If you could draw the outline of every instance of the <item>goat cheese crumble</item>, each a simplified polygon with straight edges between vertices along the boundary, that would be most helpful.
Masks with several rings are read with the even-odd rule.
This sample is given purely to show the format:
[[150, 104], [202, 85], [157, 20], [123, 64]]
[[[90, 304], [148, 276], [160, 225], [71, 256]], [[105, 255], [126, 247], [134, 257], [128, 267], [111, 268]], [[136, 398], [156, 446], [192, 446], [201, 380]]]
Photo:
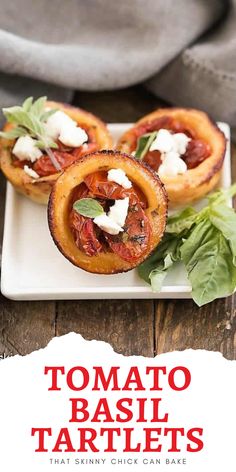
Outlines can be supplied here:
[[157, 150], [161, 152], [162, 153], [166, 153], [172, 150], [173, 148], [173, 135], [166, 129], [160, 129], [158, 132], [156, 137], [152, 143], [150, 147], [150, 151], [154, 151]]
[[178, 153], [174, 151], [170, 151], [165, 157], [162, 163], [159, 167], [158, 171], [158, 175], [162, 178], [163, 177], [173, 177], [180, 174], [184, 174], [187, 170], [187, 166], [183, 159], [180, 158]]
[[12, 151], [15, 156], [21, 161], [26, 160], [30, 161], [33, 163], [42, 156], [42, 152], [41, 151], [36, 145], [36, 141], [32, 138], [30, 136], [26, 135], [18, 138], [14, 146]]
[[64, 144], [71, 147], [78, 147], [85, 143], [88, 139], [88, 136], [86, 132], [81, 128], [73, 125], [73, 126], [69, 125], [65, 125], [61, 130], [58, 139]]
[[110, 207], [108, 214], [109, 218], [110, 218], [121, 227], [123, 227], [125, 223], [128, 211], [129, 205], [129, 198], [127, 197], [123, 199], [116, 200], [113, 206]]
[[130, 189], [132, 187], [132, 183], [131, 182], [126, 175], [126, 173], [121, 169], [110, 169], [108, 172], [108, 177], [107, 175], [108, 181], [112, 181], [117, 183], [126, 189]]
[[111, 206], [107, 214], [105, 212], [97, 217], [94, 218], [94, 223], [98, 226], [104, 231], [112, 235], [116, 235], [124, 231], [123, 227], [125, 223], [127, 217], [129, 205], [129, 198], [127, 197], [123, 199], [116, 200], [113, 206]]
[[120, 226], [114, 221], [104, 212], [104, 213], [94, 218], [94, 223], [101, 228], [101, 229], [109, 234], [114, 235], [116, 235], [123, 231], [123, 228]]
[[192, 140], [186, 134], [182, 133], [175, 133], [173, 134], [169, 131], [165, 129], [160, 129], [150, 147], [150, 151], [157, 151], [161, 152], [161, 156], [162, 164], [159, 166], [158, 173], [161, 177], [171, 177], [183, 174], [187, 171], [187, 166], [183, 159], [181, 159], [181, 155], [185, 154], [188, 144]]
[[188, 144], [191, 140], [186, 134], [182, 133], [176, 133], [171, 136], [173, 136], [174, 146], [174, 150], [181, 155], [185, 154]]
[[[127, 217], [129, 205], [129, 197], [125, 197], [124, 199], [115, 200], [115, 204], [111, 206], [107, 214], [105, 212], [94, 219], [94, 223], [98, 226], [104, 231], [112, 235], [116, 235], [124, 231], [123, 227], [125, 223]], [[107, 176], [108, 181], [116, 182], [124, 188], [129, 190], [132, 186], [131, 182], [126, 175], [126, 173], [121, 169], [109, 169]]]
[[65, 113], [61, 111], [57, 111], [52, 115], [50, 116], [45, 124], [46, 133], [53, 139], [58, 139], [65, 145], [72, 147], [78, 147], [85, 143], [88, 139], [88, 136], [84, 129], [78, 126], [76, 122], [72, 119]]
[[[78, 126], [76, 122], [63, 112], [61, 111], [57, 111], [52, 115], [50, 116], [45, 124], [45, 130], [47, 135], [54, 140], [59, 139], [64, 145], [72, 147], [78, 147], [87, 142], [88, 140], [88, 136], [84, 129]], [[36, 142], [31, 136], [27, 135], [18, 138], [14, 146], [12, 151], [15, 156], [20, 160], [27, 160], [33, 163], [43, 155], [42, 151], [36, 146]]]
[[24, 169], [23, 167], [25, 173], [29, 175], [30, 177], [34, 179], [38, 179], [40, 177], [37, 173], [36, 171], [35, 171], [27, 165], [24, 165]]

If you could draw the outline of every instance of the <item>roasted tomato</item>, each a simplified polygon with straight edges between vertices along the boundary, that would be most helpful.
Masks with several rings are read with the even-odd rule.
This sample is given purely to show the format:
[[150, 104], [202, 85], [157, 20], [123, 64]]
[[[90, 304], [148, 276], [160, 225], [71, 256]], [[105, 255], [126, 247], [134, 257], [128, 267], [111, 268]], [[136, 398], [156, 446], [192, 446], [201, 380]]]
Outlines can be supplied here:
[[211, 155], [211, 150], [210, 145], [203, 141], [198, 139], [192, 139], [188, 144], [186, 152], [182, 157], [182, 159], [186, 162], [188, 169], [192, 169], [196, 167]]
[[[59, 145], [59, 150], [52, 151], [56, 160], [59, 164], [62, 170], [68, 167], [74, 162], [78, 159], [85, 155], [95, 151], [98, 149], [98, 144], [95, 142], [89, 142], [77, 148], [69, 148], [60, 144]], [[50, 157], [45, 154], [33, 164], [33, 168], [37, 173], [40, 177], [47, 176], [55, 174], [55, 168], [51, 161]]]
[[[130, 147], [129, 151], [132, 152], [136, 150], [137, 144], [139, 138], [144, 135], [164, 128], [175, 133], [183, 133], [187, 134], [191, 138], [195, 138], [195, 131], [190, 129], [190, 127], [185, 124], [181, 123], [179, 120], [167, 115], [162, 116], [151, 120], [144, 121], [140, 120], [130, 131], [129, 138], [129, 147]], [[126, 134], [120, 138], [119, 143], [119, 147], [127, 144], [126, 137], [125, 139]], [[153, 151], [149, 154], [155, 155]]]
[[[50, 158], [46, 155], [45, 155], [41, 157], [33, 164], [33, 168], [37, 173], [40, 177], [47, 176], [55, 174], [55, 168]], [[64, 169], [70, 165], [76, 160], [76, 156], [67, 152], [55, 151], [53, 151], [54, 156], [59, 165], [60, 165], [61, 169]]]
[[[167, 211], [167, 200], [165, 191], [157, 175], [131, 157], [118, 152], [104, 151], [85, 156], [67, 168], [56, 183], [50, 197], [48, 211], [49, 227], [53, 238], [60, 251], [74, 264], [90, 272], [105, 274], [110, 274], [129, 270], [136, 266], [145, 259], [161, 240], [165, 227]], [[74, 202], [86, 197], [95, 198], [103, 207], [105, 213], [113, 206], [116, 200], [120, 200], [129, 197], [129, 204], [127, 214], [123, 228], [117, 235], [113, 235], [97, 226], [91, 218], [82, 216], [76, 212], [73, 206]], [[107, 174], [110, 169], [122, 169], [132, 183], [132, 187], [127, 190], [116, 182], [108, 181]]]
[[158, 171], [158, 169], [161, 164], [161, 153], [158, 151], [148, 151], [143, 159], [143, 161], [151, 167], [154, 171]]
[[102, 245], [97, 238], [95, 230], [95, 226], [92, 220], [88, 218], [86, 218], [79, 214], [73, 209], [70, 214], [70, 226], [72, 230], [75, 240], [77, 246], [89, 256], [93, 256], [97, 254], [103, 250]]
[[[102, 171], [93, 173], [86, 177], [84, 181], [73, 193], [72, 203], [82, 198], [88, 197], [96, 198], [103, 207], [104, 211], [109, 207], [108, 203], [112, 201], [129, 197], [129, 208], [123, 232], [115, 236], [104, 232], [104, 237], [112, 251], [116, 253], [125, 260], [130, 261], [134, 261], [145, 250], [148, 244], [150, 235], [150, 225], [144, 211], [145, 202], [139, 200], [138, 194], [132, 189], [124, 189], [117, 183], [107, 180], [107, 172]], [[74, 233], [76, 230], [76, 243], [79, 248], [83, 247], [86, 255], [96, 255], [90, 249], [90, 243], [87, 249], [83, 242], [86, 236], [90, 242], [94, 235], [94, 224], [89, 225], [87, 233], [81, 232], [83, 228], [78, 225], [78, 222], [84, 223], [86, 221], [92, 223], [92, 219], [75, 218], [76, 211], [72, 210], [70, 216], [70, 225]], [[100, 246], [96, 246], [97, 252], [101, 252]], [[92, 237], [89, 236], [93, 229]]]
[[[215, 123], [213, 123], [205, 113], [198, 110], [177, 108], [172, 108], [168, 109], [159, 109], [141, 119], [121, 137], [118, 143], [118, 149], [123, 152], [134, 152], [137, 146], [138, 139], [145, 134], [163, 128], [176, 133], [183, 133], [191, 138], [186, 151], [181, 157], [187, 163], [187, 171], [183, 174], [175, 176], [166, 176], [162, 178], [166, 188], [171, 206], [175, 206], [187, 204], [202, 197], [214, 188], [218, 182], [225, 154], [226, 142], [224, 135]], [[149, 151], [142, 160], [157, 172], [161, 163], [161, 157], [159, 151]]]
[[[40, 203], [46, 204], [52, 187], [60, 174], [54, 167], [50, 159], [45, 153], [38, 161], [32, 164], [28, 161], [21, 161], [14, 157], [11, 151], [14, 145], [14, 141], [0, 138], [0, 162], [2, 171], [15, 188], [29, 198]], [[84, 110], [56, 102], [47, 102], [46, 106], [58, 109], [69, 115], [80, 126], [87, 132], [89, 138], [87, 143], [77, 148], [71, 148], [62, 144], [58, 141], [58, 148], [54, 153], [57, 160], [60, 164], [62, 170], [69, 166], [75, 161], [84, 155], [102, 149], [111, 149], [113, 146], [112, 140], [106, 126], [99, 118]], [[24, 164], [36, 171], [40, 178], [36, 179], [29, 176], [24, 170]], [[9, 131], [14, 125], [6, 123], [4, 127], [4, 131]]]
[[129, 209], [124, 228], [124, 232], [116, 236], [110, 235], [106, 232], [105, 237], [109, 245], [113, 252], [119, 255], [121, 259], [124, 259], [125, 261], [132, 262], [140, 258], [141, 254], [146, 250], [149, 243], [150, 235], [151, 230], [149, 221], [143, 209], [141, 204], [138, 202], [131, 205]]
[[[135, 189], [135, 188], [130, 189], [126, 189], [122, 188], [119, 184], [107, 180], [107, 172], [96, 172], [86, 177], [84, 181], [93, 196], [106, 199], [113, 200], [120, 199], [124, 198], [128, 196], [130, 200], [133, 204], [139, 201], [140, 197]], [[143, 197], [141, 195], [141, 200]]]

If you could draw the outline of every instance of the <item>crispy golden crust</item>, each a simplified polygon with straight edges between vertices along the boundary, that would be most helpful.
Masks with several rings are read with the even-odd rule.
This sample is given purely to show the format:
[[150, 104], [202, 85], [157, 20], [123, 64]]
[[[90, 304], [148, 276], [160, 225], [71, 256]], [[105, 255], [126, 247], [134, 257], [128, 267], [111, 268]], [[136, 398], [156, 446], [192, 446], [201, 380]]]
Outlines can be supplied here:
[[[0, 162], [1, 168], [7, 179], [12, 183], [16, 190], [25, 195], [32, 200], [42, 204], [47, 204], [50, 192], [54, 183], [61, 173], [56, 173], [52, 175], [40, 178], [36, 180], [33, 179], [29, 176], [23, 170], [12, 165], [12, 159], [10, 150], [13, 142], [5, 139], [0, 139]], [[113, 147], [112, 139], [106, 126], [99, 118], [88, 112], [79, 108], [76, 108], [70, 105], [50, 101], [45, 105], [52, 108], [54, 107], [63, 111], [69, 115], [73, 120], [78, 122], [82, 127], [83, 124], [94, 126], [96, 138], [100, 149], [109, 149]], [[4, 127], [5, 132], [13, 126], [7, 123]]]
[[[141, 263], [159, 243], [163, 235], [165, 229], [167, 214], [167, 196], [163, 186], [157, 175], [148, 168], [138, 162], [129, 155], [122, 154], [117, 151], [101, 151], [85, 156], [65, 170], [56, 182], [50, 195], [48, 209], [48, 219], [50, 231], [55, 243], [64, 256], [75, 265], [89, 272], [100, 274], [113, 274], [130, 270]], [[145, 212], [149, 219], [151, 226], [151, 236], [149, 246], [139, 259], [134, 262], [128, 262], [123, 260], [116, 253], [103, 253], [90, 257], [78, 249], [68, 223], [68, 218], [72, 191], [78, 185], [83, 182], [85, 177], [94, 172], [101, 170], [108, 170], [112, 168], [120, 168], [124, 170], [131, 181], [142, 191], [146, 198], [148, 206]]]
[[120, 138], [117, 148], [123, 152], [130, 152], [131, 144], [133, 135], [132, 130], [138, 125], [152, 121], [163, 116], [171, 116], [180, 121], [188, 127], [193, 129], [197, 134], [198, 139], [201, 139], [209, 144], [212, 151], [209, 157], [194, 169], [189, 169], [185, 174], [174, 177], [168, 177], [162, 179], [168, 195], [171, 206], [184, 205], [189, 203], [202, 197], [213, 189], [217, 184], [219, 180], [220, 174], [224, 159], [226, 146], [226, 140], [224, 135], [215, 123], [210, 120], [207, 114], [201, 111], [193, 109], [175, 108], [168, 108], [164, 109], [159, 109], [145, 116], [141, 119], [129, 130]]

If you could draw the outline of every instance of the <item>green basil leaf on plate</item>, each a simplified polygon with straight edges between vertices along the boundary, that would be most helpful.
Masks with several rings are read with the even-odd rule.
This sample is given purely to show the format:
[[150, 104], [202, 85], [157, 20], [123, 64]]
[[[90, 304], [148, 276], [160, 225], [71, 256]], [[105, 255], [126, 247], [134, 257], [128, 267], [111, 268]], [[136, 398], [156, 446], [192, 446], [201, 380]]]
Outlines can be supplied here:
[[168, 218], [168, 220], [166, 228], [166, 232], [168, 233], [177, 234], [177, 235], [181, 233], [186, 230], [188, 230], [192, 227], [195, 222], [197, 216], [197, 212], [192, 207], [188, 207], [180, 212], [173, 215]]
[[159, 263], [159, 266], [156, 267], [156, 269], [152, 270], [149, 276], [149, 277], [151, 284], [152, 290], [156, 292], [160, 292], [161, 289], [169, 268], [173, 265], [173, 261], [171, 255], [167, 254], [162, 262]]
[[180, 249], [182, 242], [182, 238], [177, 238], [170, 236], [166, 234], [155, 252], [152, 253], [138, 268], [138, 272], [140, 277], [152, 286], [152, 290], [156, 292], [160, 291], [165, 278], [168, 272], [174, 262], [180, 260]]
[[215, 191], [209, 195], [208, 194], [207, 198], [210, 204], [222, 204], [220, 203], [227, 204], [231, 204], [231, 200], [236, 194], [236, 182], [227, 188], [222, 188]]
[[201, 306], [218, 298], [228, 296], [234, 292], [236, 285], [236, 268], [233, 263], [231, 250], [229, 245], [223, 234], [208, 220], [200, 223], [195, 227], [190, 236], [183, 244], [181, 248], [181, 256], [187, 270], [189, 280], [192, 286], [192, 296], [197, 305]]
[[236, 215], [235, 210], [222, 204], [217, 205], [212, 205], [210, 213], [210, 220], [214, 226], [222, 232], [224, 236], [229, 242], [234, 258], [234, 263], [236, 266]]
[[76, 201], [73, 205], [73, 209], [83, 216], [90, 218], [94, 218], [104, 213], [103, 207], [101, 206], [99, 202], [92, 198], [83, 198], [81, 199]]
[[204, 247], [206, 241], [208, 242], [213, 235], [214, 231], [214, 228], [209, 220], [203, 220], [197, 225], [195, 227], [191, 232], [188, 238], [185, 239], [181, 248], [181, 257], [188, 271], [191, 271], [192, 267], [196, 264], [196, 254], [197, 250], [202, 251]]
[[162, 241], [151, 255], [138, 269], [140, 277], [150, 284], [155, 291], [160, 291], [162, 284], [167, 273], [173, 263], [180, 261], [184, 263], [192, 289], [192, 296], [197, 305], [201, 306], [218, 298], [230, 295], [236, 290], [236, 212], [228, 206], [230, 200], [236, 193], [236, 183], [228, 189], [221, 189], [208, 196], [209, 204], [198, 212], [191, 208], [187, 208], [169, 217], [165, 234]]

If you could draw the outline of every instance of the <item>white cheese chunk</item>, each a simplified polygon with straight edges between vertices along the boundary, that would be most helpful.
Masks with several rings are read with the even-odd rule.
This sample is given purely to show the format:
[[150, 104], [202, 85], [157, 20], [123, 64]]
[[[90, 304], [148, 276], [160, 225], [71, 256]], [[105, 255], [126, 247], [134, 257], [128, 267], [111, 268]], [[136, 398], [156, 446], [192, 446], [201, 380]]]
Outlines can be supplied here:
[[115, 201], [114, 205], [110, 207], [108, 214], [104, 213], [93, 219], [94, 223], [98, 226], [104, 231], [112, 235], [116, 235], [124, 231], [123, 227], [125, 223], [128, 211], [129, 205], [129, 199], [128, 197]]
[[108, 177], [107, 175], [108, 181], [112, 181], [117, 183], [126, 189], [130, 189], [132, 187], [132, 183], [131, 182], [128, 178], [125, 173], [122, 169], [112, 169], [108, 171]]
[[30, 176], [30, 177], [34, 179], [38, 179], [40, 176], [31, 168], [27, 165], [24, 165], [24, 172]]
[[174, 149], [174, 150], [180, 154], [181, 155], [185, 154], [188, 144], [191, 140], [186, 134], [182, 133], [175, 133], [174, 135], [173, 133]]
[[98, 226], [104, 231], [112, 235], [116, 235], [123, 231], [123, 228], [116, 223], [105, 213], [102, 214], [94, 218], [94, 223]]
[[187, 170], [187, 166], [183, 159], [181, 159], [181, 155], [185, 154], [188, 144], [192, 140], [186, 134], [182, 133], [172, 133], [165, 129], [160, 129], [157, 133], [157, 135], [150, 147], [150, 151], [158, 150], [161, 154], [162, 164], [159, 166], [158, 173], [160, 177], [172, 177], [181, 174], [185, 173]]
[[58, 139], [65, 145], [72, 147], [78, 147], [85, 143], [88, 139], [88, 135], [87, 134], [82, 128], [74, 126], [75, 125], [66, 125], [62, 127], [62, 128]]
[[12, 151], [15, 156], [20, 160], [28, 160], [32, 162], [33, 163], [34, 162], [42, 156], [42, 152], [41, 151], [36, 145], [36, 141], [29, 136], [26, 135], [18, 138], [14, 146]]
[[159, 174], [160, 178], [167, 177], [172, 177], [176, 176], [180, 174], [184, 174], [187, 170], [187, 166], [185, 162], [180, 158], [178, 153], [173, 151], [167, 153], [164, 158], [162, 163], [159, 167], [158, 172], [158, 176]]
[[47, 135], [51, 137], [53, 139], [57, 139], [59, 136], [62, 130], [66, 125], [68, 126], [72, 126], [76, 127], [77, 123], [73, 120], [65, 113], [61, 111], [57, 111], [52, 115], [50, 116], [45, 124], [46, 131]]
[[172, 150], [174, 145], [173, 138], [173, 136], [168, 130], [164, 129], [160, 129], [157, 133], [157, 135], [150, 147], [150, 151], [154, 151], [157, 150], [161, 152], [168, 152]]
[[110, 207], [108, 214], [109, 218], [110, 218], [116, 223], [120, 226], [123, 227], [125, 223], [128, 211], [129, 205], [129, 198], [127, 197], [123, 199], [115, 200], [115, 201], [114, 205]]
[[74, 120], [70, 118], [67, 114], [61, 111], [57, 111], [52, 115], [50, 116], [45, 124], [46, 133], [53, 139], [58, 139], [65, 145], [72, 147], [78, 147], [85, 143], [88, 139], [88, 136], [84, 129], [80, 128]]

